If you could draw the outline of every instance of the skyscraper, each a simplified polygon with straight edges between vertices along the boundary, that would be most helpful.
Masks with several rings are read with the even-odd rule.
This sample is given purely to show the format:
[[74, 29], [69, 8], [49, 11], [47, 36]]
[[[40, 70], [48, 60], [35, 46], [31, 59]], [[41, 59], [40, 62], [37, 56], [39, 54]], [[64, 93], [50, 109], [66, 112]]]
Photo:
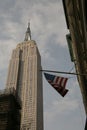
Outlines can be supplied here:
[[21, 130], [43, 130], [43, 97], [42, 80], [42, 75], [40, 70], [41, 68], [41, 58], [35, 41], [31, 39], [30, 23], [29, 22], [28, 27], [25, 36], [24, 42], [18, 44], [16, 48], [16, 49], [13, 50], [12, 55], [9, 66], [8, 75], [7, 79], [6, 88], [10, 88], [13, 87], [16, 89], [17, 93], [20, 97], [22, 101], [21, 121]]

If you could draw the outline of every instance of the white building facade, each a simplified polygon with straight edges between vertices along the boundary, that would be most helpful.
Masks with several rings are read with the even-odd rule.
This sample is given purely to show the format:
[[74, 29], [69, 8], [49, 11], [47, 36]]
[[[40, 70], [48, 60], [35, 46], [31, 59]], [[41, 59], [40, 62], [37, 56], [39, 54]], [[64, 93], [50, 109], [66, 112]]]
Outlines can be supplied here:
[[6, 88], [10, 88], [13, 87], [17, 90], [17, 94], [18, 94], [22, 101], [21, 121], [21, 130], [43, 130], [43, 96], [42, 79], [42, 74], [40, 70], [41, 70], [41, 58], [35, 41], [31, 40], [31, 38], [30, 27], [28, 26], [24, 42], [18, 44], [16, 48], [16, 49], [13, 50], [12, 55], [9, 66], [7, 79]]

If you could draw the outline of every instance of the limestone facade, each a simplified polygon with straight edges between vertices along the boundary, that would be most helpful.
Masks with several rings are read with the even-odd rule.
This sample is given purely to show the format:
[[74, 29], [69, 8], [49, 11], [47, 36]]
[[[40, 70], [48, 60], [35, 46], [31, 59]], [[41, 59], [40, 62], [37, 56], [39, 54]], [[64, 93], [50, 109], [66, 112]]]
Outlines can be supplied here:
[[41, 68], [41, 60], [39, 52], [36, 44], [35, 41], [31, 40], [27, 41], [22, 42], [24, 43], [19, 43], [16, 48], [16, 49], [13, 50], [12, 55], [9, 66], [8, 70], [8, 74], [7, 79], [6, 88], [10, 88], [13, 87], [16, 89], [17, 93], [20, 97], [22, 101], [21, 121], [21, 130], [43, 130], [43, 96], [42, 79], [42, 75], [40, 70]]

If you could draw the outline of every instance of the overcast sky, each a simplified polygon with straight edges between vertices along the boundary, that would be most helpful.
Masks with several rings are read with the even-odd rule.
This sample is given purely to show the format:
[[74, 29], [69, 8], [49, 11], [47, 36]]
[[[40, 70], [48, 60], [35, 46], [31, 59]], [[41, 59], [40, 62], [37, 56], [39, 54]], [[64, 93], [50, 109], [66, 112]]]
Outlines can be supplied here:
[[[68, 32], [66, 25], [65, 17], [63, 11], [62, 0], [0, 0], [0, 89], [5, 88], [7, 74], [7, 70], [12, 51], [16, 46], [16, 45], [24, 40], [25, 33], [27, 26], [28, 21], [30, 20], [31, 24], [32, 40], [35, 40], [39, 49], [41, 55], [42, 61], [42, 68], [45, 69], [61, 71], [70, 71], [73, 66], [73, 63], [71, 62], [67, 44], [65, 36]], [[84, 129], [85, 119], [85, 115], [84, 108], [80, 91], [76, 76], [70, 76], [73, 77], [68, 80], [67, 87], [69, 90], [68, 94], [63, 98], [49, 85], [43, 75], [43, 79], [44, 101], [44, 130], [82, 130]]]

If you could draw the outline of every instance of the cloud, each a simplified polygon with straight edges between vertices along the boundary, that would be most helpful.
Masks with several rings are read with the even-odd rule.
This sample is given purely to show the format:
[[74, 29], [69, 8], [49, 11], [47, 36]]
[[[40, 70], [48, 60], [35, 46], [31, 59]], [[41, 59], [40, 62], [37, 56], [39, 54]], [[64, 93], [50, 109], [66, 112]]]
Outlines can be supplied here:
[[[12, 51], [16, 47], [17, 43], [22, 42], [24, 39], [25, 32], [27, 27], [27, 24], [30, 18], [31, 24], [32, 39], [35, 40], [38, 46], [41, 55], [42, 63], [43, 68], [55, 70], [65, 70], [69, 71], [72, 67], [72, 63], [71, 63], [68, 49], [65, 37], [65, 34], [68, 33], [66, 26], [64, 13], [63, 12], [62, 1], [60, 0], [13, 0], [15, 1], [9, 0], [2, 0], [0, 3], [0, 33], [0, 75], [2, 76], [0, 79], [0, 88], [4, 87], [7, 74], [7, 70]], [[51, 122], [52, 125], [48, 124], [49, 125], [45, 128], [46, 130], [49, 126], [50, 130], [54, 129], [59, 129], [58, 126], [50, 127], [54, 125], [51, 121], [56, 122], [56, 118], [59, 122], [57, 115], [61, 118], [64, 116], [62, 114], [70, 116], [68, 117], [75, 115], [75, 112], [78, 108], [77, 99], [75, 99], [77, 93], [78, 96], [80, 91], [78, 88], [74, 81], [70, 81], [70, 82], [67, 87], [71, 90], [70, 91], [67, 97], [62, 100], [58, 95], [58, 99], [57, 101], [57, 96], [58, 94], [51, 89], [47, 88], [48, 84], [45, 83], [47, 81], [43, 80], [44, 81], [44, 108], [45, 106], [44, 112], [44, 116], [50, 121], [47, 121], [47, 122]], [[72, 88], [73, 86], [74, 84], [76, 88], [76, 90]], [[63, 112], [67, 111], [66, 114]], [[46, 120], [44, 121], [46, 125]], [[63, 129], [65, 128], [59, 128], [61, 129], [59, 130]], [[62, 118], [63, 122], [66, 122], [63, 120]]]
[[[63, 99], [53, 100], [55, 101], [51, 100], [52, 104], [48, 105], [49, 106], [45, 108], [44, 115], [44, 119], [46, 123], [45, 124], [45, 129], [51, 129], [55, 128], [55, 130], [60, 129], [69, 129], [73, 130], [73, 127], [71, 126], [75, 125], [74, 128], [78, 129], [78, 130], [83, 128], [82, 123], [81, 117], [82, 119], [83, 117], [84, 119], [83, 115], [82, 118], [81, 115], [79, 114], [79, 108], [80, 110], [78, 102], [76, 99], [72, 100], [68, 98], [64, 98], [66, 99], [61, 100]], [[80, 111], [80, 112], [84, 112], [82, 111]], [[78, 125], [79, 123], [80, 125], [80, 126]], [[85, 117], [85, 112], [84, 115]]]
[[[29, 17], [31, 20], [31, 26], [32, 38], [37, 42], [42, 58], [43, 66], [45, 62], [46, 61], [50, 60], [49, 63], [56, 63], [56, 59], [57, 55], [56, 55], [58, 47], [56, 50], [56, 48], [59, 44], [61, 47], [66, 46], [66, 44], [65, 40], [61, 40], [63, 39], [64, 30], [63, 30], [65, 27], [64, 23], [64, 19], [63, 15], [61, 15], [63, 12], [62, 8], [60, 5], [61, 3], [55, 0], [55, 2], [51, 0], [50, 2], [48, 1], [41, 1], [37, 0], [38, 4], [37, 5], [35, 1], [27, 1], [21, 0], [23, 1], [17, 0], [19, 1], [14, 1], [13, 3], [9, 0], [7, 0], [6, 3], [2, 1], [0, 5], [0, 10], [2, 13], [0, 17], [1, 21], [0, 32], [2, 32], [0, 36], [0, 45], [3, 49], [0, 49], [1, 50], [0, 55], [2, 56], [1, 63], [1, 70], [3, 66], [4, 68], [5, 66], [8, 58], [7, 53], [9, 56], [9, 52], [11, 54], [12, 49], [14, 48], [17, 43], [23, 41], [24, 39], [24, 34], [26, 30], [26, 25], [28, 21]], [[55, 51], [51, 53], [52, 49], [51, 48], [53, 47]], [[2, 55], [4, 54], [2, 53], [5, 52], [6, 55]], [[3, 52], [1, 51], [3, 50]], [[4, 67], [3, 65], [4, 63]]]
[[76, 100], [71, 100], [67, 98], [64, 100], [57, 100], [59, 101], [56, 100], [52, 102], [51, 106], [49, 106], [47, 110], [46, 110], [44, 114], [46, 115], [44, 116], [47, 116], [49, 121], [53, 122], [51, 121], [53, 120], [57, 117], [55, 116], [62, 116], [67, 115], [71, 113], [77, 109], [78, 107], [78, 101]]

